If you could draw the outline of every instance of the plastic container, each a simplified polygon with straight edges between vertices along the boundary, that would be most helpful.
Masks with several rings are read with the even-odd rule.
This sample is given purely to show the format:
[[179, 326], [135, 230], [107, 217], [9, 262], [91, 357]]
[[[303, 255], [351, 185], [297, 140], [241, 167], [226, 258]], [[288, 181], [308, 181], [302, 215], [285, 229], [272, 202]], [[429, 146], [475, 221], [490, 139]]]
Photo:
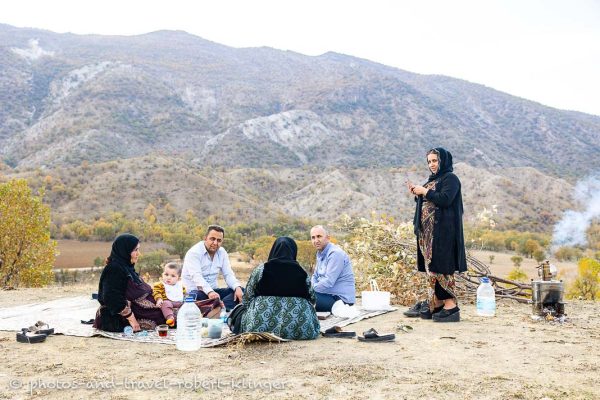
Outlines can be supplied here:
[[133, 336], [134, 332], [132, 327], [128, 325], [124, 327], [123, 334], [126, 336]]
[[488, 277], [481, 278], [481, 283], [477, 290], [477, 298], [476, 307], [477, 315], [482, 316], [491, 317], [495, 316], [496, 309], [495, 292]]
[[390, 292], [382, 291], [362, 291], [361, 298], [362, 296], [362, 308], [365, 310], [377, 311], [378, 310], [388, 310], [391, 308], [390, 303]]
[[213, 339], [217, 339], [221, 338], [223, 327], [223, 321], [220, 319], [209, 319], [208, 326], [207, 330], [208, 338]]
[[177, 330], [175, 340], [177, 349], [183, 351], [195, 351], [199, 349], [201, 345], [200, 329], [201, 327], [201, 313], [194, 301], [194, 296], [190, 296], [185, 299], [184, 305], [179, 310], [177, 317]]

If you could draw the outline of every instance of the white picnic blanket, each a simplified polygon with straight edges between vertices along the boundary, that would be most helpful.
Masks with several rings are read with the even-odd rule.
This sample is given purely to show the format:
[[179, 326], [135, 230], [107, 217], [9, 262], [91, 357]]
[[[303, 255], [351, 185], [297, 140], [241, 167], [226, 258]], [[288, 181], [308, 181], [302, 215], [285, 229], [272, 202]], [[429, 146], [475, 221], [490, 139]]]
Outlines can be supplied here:
[[[144, 335], [137, 334], [132, 336], [127, 336], [120, 332], [115, 333], [94, 329], [92, 325], [82, 324], [81, 321], [87, 321], [95, 317], [96, 311], [99, 305], [98, 301], [85, 296], [68, 297], [50, 301], [3, 308], [0, 308], [0, 331], [18, 331], [33, 325], [38, 321], [43, 321], [55, 330], [55, 334], [84, 337], [101, 336], [113, 339], [146, 343], [175, 344], [176, 330], [170, 330], [167, 338], [160, 338], [156, 332], [148, 332]], [[200, 347], [212, 347], [231, 343], [261, 341], [276, 342], [283, 342], [287, 340], [270, 333], [245, 333], [238, 335], [231, 334], [228, 328], [224, 327], [223, 336], [219, 339], [203, 339]]]
[[386, 310], [370, 311], [372, 310], [364, 310], [359, 306], [354, 306], [359, 312], [358, 316], [351, 318], [345, 318], [337, 317], [333, 315], [328, 316], [325, 320], [320, 320], [320, 332], [324, 333], [328, 329], [334, 326], [342, 327], [351, 324], [355, 323], [361, 320], [373, 317], [397, 310], [397, 308], [391, 307]]
[[33, 325], [38, 321], [46, 322], [50, 327], [55, 329], [55, 334], [60, 334], [74, 336], [90, 337], [95, 335], [93, 327], [90, 325], [81, 324], [81, 320], [89, 320], [94, 318], [99, 305], [98, 301], [86, 296], [79, 296], [75, 297], [68, 297], [45, 302], [28, 304], [4, 308], [0, 308], [0, 330], [9, 331], [21, 331], [22, 328], [26, 328]]

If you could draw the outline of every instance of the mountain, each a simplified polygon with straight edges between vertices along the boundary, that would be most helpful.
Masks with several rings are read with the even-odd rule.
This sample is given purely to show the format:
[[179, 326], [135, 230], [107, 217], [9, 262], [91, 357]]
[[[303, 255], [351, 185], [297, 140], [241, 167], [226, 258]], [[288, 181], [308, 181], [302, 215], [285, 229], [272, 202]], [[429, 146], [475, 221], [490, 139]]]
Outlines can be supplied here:
[[317, 57], [267, 48], [231, 48], [179, 31], [162, 31], [131, 37], [63, 34], [0, 25], [0, 158], [11, 167], [21, 169], [80, 165], [84, 161], [92, 164], [138, 157], [150, 154], [179, 158], [196, 166], [224, 166], [228, 168], [291, 168], [314, 166], [322, 170], [422, 166], [426, 149], [440, 145], [452, 150], [455, 161], [488, 169], [532, 167], [552, 176], [574, 177], [600, 170], [600, 117], [555, 109], [479, 85], [447, 77], [420, 75], [349, 56], [329, 52]]

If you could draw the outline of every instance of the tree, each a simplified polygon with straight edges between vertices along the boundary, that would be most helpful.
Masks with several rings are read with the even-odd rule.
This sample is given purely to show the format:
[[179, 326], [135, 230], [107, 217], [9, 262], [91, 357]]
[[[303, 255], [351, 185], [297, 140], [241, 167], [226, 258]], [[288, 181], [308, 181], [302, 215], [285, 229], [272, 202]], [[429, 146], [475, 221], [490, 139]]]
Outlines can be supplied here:
[[530, 258], [533, 257], [533, 253], [540, 248], [540, 247], [539, 243], [535, 240], [531, 239], [527, 239], [523, 247], [523, 252], [526, 256]]
[[513, 262], [516, 268], [520, 267], [521, 263], [523, 260], [523, 258], [519, 256], [514, 256], [509, 259]]
[[540, 248], [536, 250], [535, 250], [532, 255], [533, 255], [533, 258], [539, 263], [543, 261], [546, 257], [545, 251]]
[[296, 241], [298, 248], [297, 261], [306, 269], [309, 274], [313, 273], [316, 262], [316, 250], [309, 239], [303, 241], [299, 240]]
[[56, 242], [50, 239], [50, 211], [49, 206], [43, 204], [43, 191], [37, 196], [33, 195], [26, 181], [22, 179], [16, 179], [0, 185], [0, 286], [16, 286], [20, 285], [35, 286], [44, 286], [53, 280], [52, 266], [55, 260]]
[[165, 242], [171, 247], [170, 252], [171, 254], [175, 254], [179, 256], [182, 261], [186, 253], [197, 241], [193, 235], [188, 234], [184, 232], [174, 232], [176, 233], [167, 234], [165, 238]]
[[600, 299], [600, 262], [590, 258], [581, 258], [578, 263], [578, 276], [568, 292], [568, 298], [581, 298], [587, 300], [596, 300]]

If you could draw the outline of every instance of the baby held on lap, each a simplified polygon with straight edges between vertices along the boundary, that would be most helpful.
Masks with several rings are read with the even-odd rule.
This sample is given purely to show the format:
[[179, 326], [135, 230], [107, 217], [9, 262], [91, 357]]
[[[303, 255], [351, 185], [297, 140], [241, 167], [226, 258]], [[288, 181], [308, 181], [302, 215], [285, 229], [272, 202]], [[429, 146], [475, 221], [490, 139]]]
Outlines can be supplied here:
[[171, 262], [165, 265], [161, 278], [161, 280], [153, 285], [153, 296], [156, 301], [156, 305], [160, 307], [167, 324], [172, 328], [175, 324], [175, 320], [174, 309], [180, 308], [183, 304], [183, 302], [186, 291], [180, 279], [181, 277], [181, 268], [177, 263]]

